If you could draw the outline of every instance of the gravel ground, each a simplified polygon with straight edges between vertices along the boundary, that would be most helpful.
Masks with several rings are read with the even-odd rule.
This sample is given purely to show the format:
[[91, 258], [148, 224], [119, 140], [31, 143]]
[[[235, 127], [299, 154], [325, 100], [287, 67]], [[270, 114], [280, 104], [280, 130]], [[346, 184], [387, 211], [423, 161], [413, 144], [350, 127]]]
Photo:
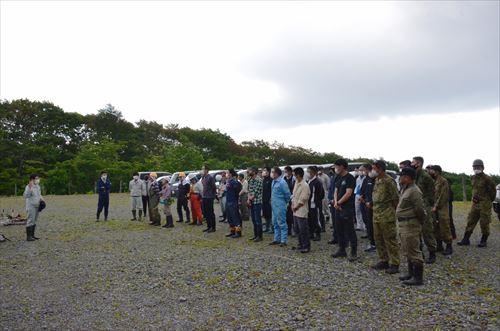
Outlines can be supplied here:
[[[218, 223], [218, 232], [211, 234], [202, 233], [202, 228], [176, 223], [174, 229], [153, 228], [145, 222], [131, 222], [127, 196], [116, 194], [111, 197], [110, 221], [97, 223], [93, 220], [97, 196], [47, 196], [48, 207], [42, 214], [36, 233], [42, 240], [26, 243], [24, 226], [7, 226], [0, 229], [12, 241], [0, 244], [0, 330], [70, 329], [83, 330], [129, 330], [133, 329], [192, 330], [234, 329], [255, 330], [407, 329], [416, 330], [443, 329], [499, 330], [499, 242], [500, 222], [494, 219], [488, 249], [454, 246], [455, 252], [451, 260], [439, 255], [437, 264], [425, 268], [425, 287], [408, 288], [401, 285], [397, 277], [371, 270], [369, 266], [377, 261], [375, 253], [361, 253], [360, 261], [353, 263], [343, 260], [333, 261], [330, 256], [334, 249], [325, 238], [319, 243], [313, 243], [312, 253], [303, 255], [290, 249], [296, 238], [291, 238], [288, 248], [269, 246], [271, 239], [268, 234], [263, 243], [249, 243], [251, 225], [245, 221], [242, 239], [224, 239], [227, 224]], [[455, 223], [462, 235], [468, 204], [456, 203]], [[22, 198], [0, 198], [0, 208], [22, 207]], [[479, 226], [472, 238], [475, 244], [479, 239]]]

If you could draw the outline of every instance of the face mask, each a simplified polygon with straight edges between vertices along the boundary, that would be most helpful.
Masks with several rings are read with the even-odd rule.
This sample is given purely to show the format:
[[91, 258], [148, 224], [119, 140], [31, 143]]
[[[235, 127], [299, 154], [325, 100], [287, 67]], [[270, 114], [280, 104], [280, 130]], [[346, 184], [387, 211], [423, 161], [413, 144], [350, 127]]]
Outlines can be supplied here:
[[479, 169], [474, 169], [474, 174], [476, 174], [477, 175], [482, 173], [483, 171]]
[[339, 169], [335, 168], [334, 172], [335, 170], [335, 174], [339, 175], [341, 172]]
[[139, 176], [133, 176], [134, 181], [135, 180], [138, 180], [139, 178]]
[[378, 176], [379, 175], [377, 171], [373, 170], [371, 172], [370, 170], [369, 176], [370, 178], [374, 178]]
[[104, 181], [106, 181], [107, 177], [108, 176], [103, 176], [100, 178]]
[[37, 185], [39, 185], [40, 181], [40, 179], [37, 179], [33, 182]]

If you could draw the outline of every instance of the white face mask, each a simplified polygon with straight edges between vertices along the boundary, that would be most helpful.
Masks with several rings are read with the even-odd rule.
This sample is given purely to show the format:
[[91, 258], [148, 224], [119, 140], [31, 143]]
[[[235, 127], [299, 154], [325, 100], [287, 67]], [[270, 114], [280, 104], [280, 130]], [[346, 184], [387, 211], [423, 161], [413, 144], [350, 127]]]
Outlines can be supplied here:
[[473, 173], [477, 175], [482, 173], [483, 171], [480, 169], [474, 169], [473, 171], [475, 172]]
[[369, 177], [372, 178], [374, 178], [378, 176], [379, 175], [377, 171], [373, 170], [372, 169], [369, 173]]
[[35, 179], [34, 183], [37, 185], [41, 184], [40, 183], [40, 179]]
[[334, 172], [335, 170], [335, 174], [339, 175], [341, 172], [338, 168], [335, 168]]
[[134, 181], [135, 180], [138, 180], [139, 178], [139, 176], [133, 176]]
[[107, 179], [107, 176], [103, 176], [100, 178], [104, 181], [108, 180]]

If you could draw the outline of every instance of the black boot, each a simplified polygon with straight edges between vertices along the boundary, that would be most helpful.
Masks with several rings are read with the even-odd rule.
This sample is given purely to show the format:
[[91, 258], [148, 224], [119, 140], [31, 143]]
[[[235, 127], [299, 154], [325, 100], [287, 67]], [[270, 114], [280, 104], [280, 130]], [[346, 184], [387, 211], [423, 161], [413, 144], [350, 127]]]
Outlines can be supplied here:
[[423, 271], [424, 265], [420, 262], [418, 262], [413, 264], [414, 268], [413, 267], [414, 274], [412, 278], [408, 280], [403, 281], [403, 284], [412, 286], [415, 285], [423, 285]]
[[142, 221], [142, 210], [139, 210], [139, 219], [137, 220]]
[[436, 253], [434, 252], [429, 252], [429, 256], [428, 257], [425, 261], [426, 264], [431, 264], [435, 263], [436, 259]]
[[351, 247], [351, 254], [349, 258], [349, 261], [352, 262], [356, 261], [358, 259], [357, 252], [357, 247]]
[[463, 238], [460, 242], [456, 243], [460, 246], [466, 246], [470, 245], [470, 238], [472, 234], [472, 232], [470, 231], [468, 231], [464, 233], [464, 237]]
[[435, 241], [437, 242], [437, 250], [435, 251], [439, 252], [441, 252], [445, 249], [443, 249], [442, 241], [440, 240]]
[[400, 266], [396, 265], [389, 264], [389, 266], [385, 272], [388, 274], [394, 274], [399, 273], [399, 267]]
[[334, 258], [347, 257], [347, 253], [346, 252], [345, 247], [339, 247], [339, 249], [335, 253], [331, 255], [333, 259]]
[[166, 219], [166, 224], [163, 226], [161, 227], [166, 228], [170, 228], [174, 227], [173, 222], [173, 217], [171, 216], [167, 216]]
[[381, 270], [388, 269], [389, 267], [389, 266], [388, 262], [384, 261], [379, 261], [379, 262], [371, 267], [376, 270]]
[[27, 242], [28, 241], [35, 241], [35, 240], [32, 236], [31, 229], [32, 231], [32, 226], [30, 226], [26, 227]]
[[478, 243], [478, 247], [484, 248], [487, 247], [487, 243], [488, 235], [484, 235], [484, 233], [481, 238], [481, 240], [479, 244]]
[[136, 221], [137, 220], [136, 215], [136, 210], [134, 210], [132, 211], [133, 219], [132, 217], [131, 221]]
[[35, 236], [36, 224], [32, 226], [31, 233], [32, 238], [36, 240], [37, 240], [41, 239]]
[[453, 253], [452, 244], [450, 243], [448, 244], [446, 244], [446, 249], [444, 250], [443, 255], [448, 256], [452, 254]]
[[412, 278], [414, 274], [413, 268], [413, 264], [410, 262], [408, 262], [408, 273], [406, 274], [401, 275], [399, 278], [401, 281], [404, 281], [408, 280]]

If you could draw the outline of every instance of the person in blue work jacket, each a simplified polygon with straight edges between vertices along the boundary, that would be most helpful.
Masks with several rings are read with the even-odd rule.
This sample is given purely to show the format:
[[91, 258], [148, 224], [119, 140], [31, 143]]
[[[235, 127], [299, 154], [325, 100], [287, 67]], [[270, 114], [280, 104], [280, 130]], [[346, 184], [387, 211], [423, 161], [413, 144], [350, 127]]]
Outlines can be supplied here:
[[111, 188], [111, 183], [108, 178], [108, 175], [106, 171], [102, 171], [101, 176], [97, 183], [97, 190], [99, 195], [96, 222], [99, 222], [101, 212], [102, 212], [104, 208], [104, 219], [106, 222], [108, 217], [109, 201], [109, 196]]
[[281, 177], [282, 173], [281, 169], [275, 166], [271, 172], [271, 176], [273, 179], [271, 189], [272, 222], [274, 229], [274, 240], [269, 245], [279, 245], [284, 248], [287, 244], [288, 232], [288, 228], [286, 220], [287, 208], [291, 198], [291, 193], [285, 180]]

